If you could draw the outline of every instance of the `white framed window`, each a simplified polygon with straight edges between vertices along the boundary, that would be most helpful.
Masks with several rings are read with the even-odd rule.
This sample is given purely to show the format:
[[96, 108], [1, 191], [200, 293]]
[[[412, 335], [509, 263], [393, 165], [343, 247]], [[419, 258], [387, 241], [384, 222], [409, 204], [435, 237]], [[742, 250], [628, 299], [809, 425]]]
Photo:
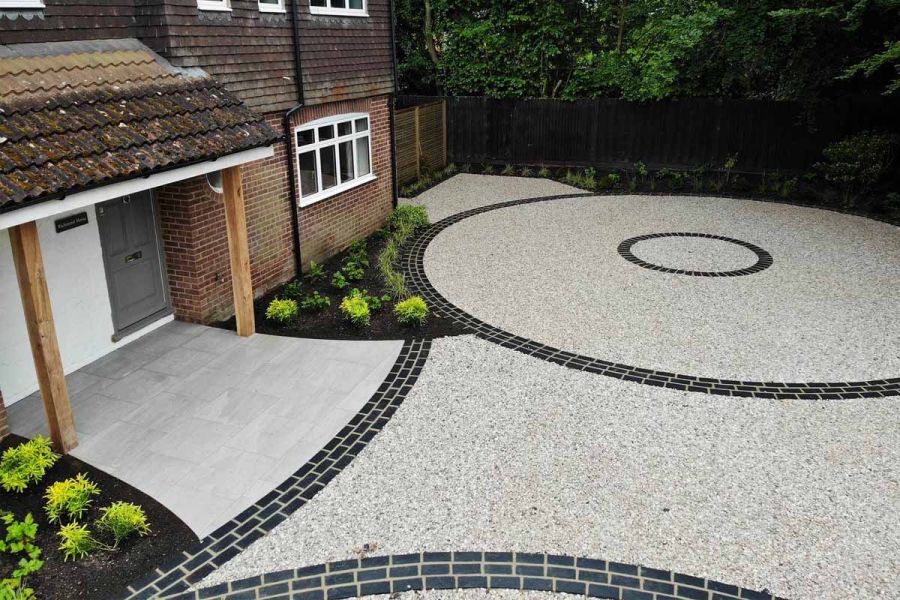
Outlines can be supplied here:
[[367, 8], [367, 0], [310, 0], [310, 12], [313, 14], [368, 17]]
[[197, 0], [198, 8], [205, 11], [231, 11], [230, 0]]
[[370, 122], [368, 113], [353, 113], [320, 119], [295, 128], [294, 137], [297, 172], [301, 195], [300, 206], [305, 206], [376, 179], [372, 171]]
[[284, 0], [258, 0], [258, 7], [260, 12], [273, 13], [282, 13], [286, 12], [284, 2]]
[[0, 0], [0, 9], [15, 8], [38, 9], [45, 8], [44, 0]]

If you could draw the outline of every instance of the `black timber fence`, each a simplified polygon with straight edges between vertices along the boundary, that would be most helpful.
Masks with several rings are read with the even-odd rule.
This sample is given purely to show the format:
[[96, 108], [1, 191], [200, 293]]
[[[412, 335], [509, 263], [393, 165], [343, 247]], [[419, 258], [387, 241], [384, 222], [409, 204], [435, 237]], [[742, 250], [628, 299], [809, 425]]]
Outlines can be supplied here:
[[[736, 172], [804, 171], [822, 158], [823, 147], [849, 134], [864, 130], [900, 131], [900, 99], [889, 97], [852, 97], [804, 107], [801, 103], [717, 98], [694, 98], [648, 102], [633, 102], [616, 99], [596, 99], [572, 101], [549, 99], [528, 99], [510, 100], [481, 97], [447, 97], [449, 158], [454, 162], [548, 166], [588, 166], [629, 169], [639, 161], [651, 168], [721, 167], [730, 156], [738, 155]], [[410, 106], [438, 100], [434, 97], [399, 96], [397, 106]]]

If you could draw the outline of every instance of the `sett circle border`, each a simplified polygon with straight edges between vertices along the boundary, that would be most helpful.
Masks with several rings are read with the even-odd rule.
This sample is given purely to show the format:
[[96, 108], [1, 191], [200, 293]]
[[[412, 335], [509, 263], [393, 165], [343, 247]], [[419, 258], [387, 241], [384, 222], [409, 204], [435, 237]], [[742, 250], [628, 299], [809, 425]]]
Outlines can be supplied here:
[[188, 592], [178, 597], [187, 600], [249, 600], [287, 598], [294, 600], [330, 600], [428, 590], [499, 589], [564, 593], [613, 600], [783, 600], [767, 590], [757, 591], [713, 580], [636, 565], [591, 558], [539, 553], [473, 551], [425, 552], [345, 560], [254, 576]]
[[[773, 264], [773, 258], [770, 253], [756, 245], [738, 239], [712, 234], [688, 232], [672, 232], [668, 233], [656, 233], [633, 237], [622, 241], [617, 248], [618, 253], [626, 260], [644, 268], [665, 273], [705, 277], [730, 277], [748, 275], [765, 270]], [[680, 237], [712, 239], [731, 243], [745, 248], [753, 252], [757, 258], [756, 262], [749, 267], [727, 271], [699, 271], [671, 268], [644, 261], [633, 254], [631, 248], [638, 242], [666, 237]]]
[[405, 248], [401, 258], [401, 265], [410, 291], [420, 295], [428, 302], [432, 312], [455, 321], [480, 338], [540, 359], [573, 369], [602, 375], [636, 383], [679, 390], [734, 397], [769, 399], [834, 400], [900, 396], [900, 377], [865, 381], [833, 382], [779, 382], [749, 381], [703, 377], [644, 368], [600, 359], [563, 350], [519, 336], [484, 322], [455, 305], [437, 291], [425, 274], [424, 257], [428, 246], [443, 230], [470, 217], [492, 211], [535, 203], [569, 199], [596, 197], [594, 193], [571, 193], [514, 200], [476, 208], [451, 215], [426, 228]]

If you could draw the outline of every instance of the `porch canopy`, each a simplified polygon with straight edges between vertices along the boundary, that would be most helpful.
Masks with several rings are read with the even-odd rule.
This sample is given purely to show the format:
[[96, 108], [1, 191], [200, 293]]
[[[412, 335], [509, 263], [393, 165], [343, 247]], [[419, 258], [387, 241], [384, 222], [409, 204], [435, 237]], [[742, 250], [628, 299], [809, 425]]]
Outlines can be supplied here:
[[201, 70], [176, 68], [135, 39], [0, 45], [0, 230], [8, 229], [33, 357], [51, 435], [58, 450], [66, 452], [77, 444], [47, 287], [35, 220], [222, 169], [226, 220], [239, 335], [253, 334], [252, 291], [240, 164], [273, 155], [272, 145], [279, 138], [270, 126]]

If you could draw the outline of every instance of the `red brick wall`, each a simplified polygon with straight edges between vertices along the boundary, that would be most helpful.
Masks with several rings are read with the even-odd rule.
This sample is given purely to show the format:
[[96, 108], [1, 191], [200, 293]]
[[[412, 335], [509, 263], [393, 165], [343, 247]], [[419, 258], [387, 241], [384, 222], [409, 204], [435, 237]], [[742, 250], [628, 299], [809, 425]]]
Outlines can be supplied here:
[[[222, 197], [210, 189], [203, 176], [160, 188], [157, 192], [172, 301], [178, 319], [195, 322], [210, 322], [233, 315], [231, 279]], [[392, 208], [391, 164], [388, 95], [368, 99], [344, 101], [304, 108], [294, 116], [294, 127], [322, 117], [354, 112], [369, 112], [372, 141], [372, 165], [376, 180], [300, 209], [301, 254], [305, 269], [311, 260], [322, 261], [345, 249], [352, 241], [365, 237], [383, 225]], [[288, 192], [288, 166], [284, 143], [278, 143], [272, 158], [243, 165], [243, 188], [246, 201], [252, 277], [256, 297], [294, 276], [292, 216]], [[281, 113], [271, 113], [265, 117], [278, 132], [282, 130]]]
[[[198, 177], [157, 189], [162, 233], [173, 305], [177, 318], [194, 322], [211, 322], [234, 314], [230, 268], [222, 197], [207, 185], [205, 177]], [[257, 296], [294, 276], [293, 244], [284, 143], [278, 143], [273, 157], [243, 165], [243, 187], [246, 204], [252, 279]], [[281, 115], [275, 112], [265, 117], [277, 131], [281, 131]]]
[[342, 101], [304, 108], [295, 115], [292, 126], [296, 127], [319, 118], [353, 112], [369, 112], [370, 120], [373, 174], [378, 178], [371, 182], [300, 209], [300, 227], [301, 253], [304, 269], [308, 267], [309, 260], [322, 261], [341, 251], [354, 241], [368, 235], [383, 225], [392, 210], [392, 184], [390, 131], [389, 124], [389, 96], [380, 96], [366, 99]]

